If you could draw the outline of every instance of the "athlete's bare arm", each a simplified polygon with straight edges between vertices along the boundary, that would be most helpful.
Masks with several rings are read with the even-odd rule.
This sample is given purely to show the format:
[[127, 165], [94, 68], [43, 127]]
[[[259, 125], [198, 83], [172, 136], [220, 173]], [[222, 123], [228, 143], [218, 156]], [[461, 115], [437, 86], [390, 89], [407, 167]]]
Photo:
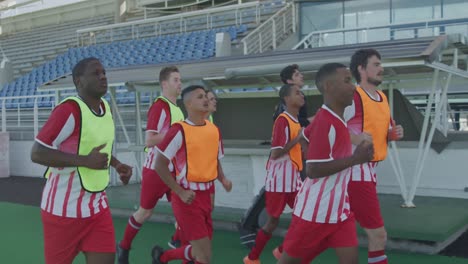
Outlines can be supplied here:
[[307, 162], [307, 177], [312, 178], [319, 178], [329, 176], [341, 171], [349, 167], [369, 161], [373, 159], [374, 150], [373, 148], [373, 144], [366, 141], [362, 141], [356, 148], [353, 154], [346, 158], [334, 160], [326, 162]]
[[120, 162], [116, 157], [112, 156], [111, 157], [110, 165], [116, 170], [119, 175], [120, 179], [124, 185], [127, 185], [132, 175], [132, 167], [126, 164]]
[[301, 129], [296, 137], [290, 141], [282, 148], [276, 148], [271, 151], [271, 159], [277, 159], [289, 153], [290, 149], [294, 147], [297, 143], [298, 144], [302, 137], [302, 133], [303, 129], [302, 127]]
[[170, 162], [163, 154], [157, 153], [155, 168], [156, 171], [159, 175], [165, 184], [175, 193], [181, 198], [181, 200], [188, 204], [192, 202], [195, 197], [195, 193], [191, 190], [186, 190], [181, 187], [172, 176], [170, 171], [168, 167]]
[[93, 169], [103, 169], [107, 168], [109, 158], [107, 154], [99, 152], [104, 148], [105, 144], [94, 148], [88, 155], [82, 155], [74, 154], [63, 152], [59, 150], [46, 147], [42, 145], [35, 141], [31, 153], [31, 160], [36, 163], [46, 166], [53, 167], [87, 167]]
[[220, 162], [218, 162], [218, 174], [217, 178], [223, 186], [226, 191], [229, 192], [231, 191], [232, 187], [232, 181], [227, 178], [224, 173], [222, 166]]
[[388, 137], [388, 141], [396, 141], [402, 139], [404, 136], [404, 130], [402, 126], [400, 125], [396, 125], [395, 121], [392, 119], [391, 127], [389, 129]]

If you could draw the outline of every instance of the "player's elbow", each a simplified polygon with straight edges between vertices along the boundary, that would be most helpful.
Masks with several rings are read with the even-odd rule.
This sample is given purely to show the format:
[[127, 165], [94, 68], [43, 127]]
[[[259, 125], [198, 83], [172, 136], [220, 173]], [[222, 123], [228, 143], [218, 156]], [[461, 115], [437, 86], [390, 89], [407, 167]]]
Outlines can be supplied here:
[[30, 157], [32, 162], [36, 163], [40, 163], [40, 160], [41, 154], [39, 150], [39, 146], [38, 148], [37, 143], [35, 143], [32, 148], [31, 150]]
[[156, 154], [155, 165], [155, 170], [159, 175], [163, 174], [165, 169], [167, 170], [169, 165], [169, 160], [164, 156], [160, 153], [158, 153]]
[[39, 154], [36, 152], [35, 151], [31, 151], [31, 153], [30, 157], [32, 162], [34, 163], [38, 163], [39, 161]]

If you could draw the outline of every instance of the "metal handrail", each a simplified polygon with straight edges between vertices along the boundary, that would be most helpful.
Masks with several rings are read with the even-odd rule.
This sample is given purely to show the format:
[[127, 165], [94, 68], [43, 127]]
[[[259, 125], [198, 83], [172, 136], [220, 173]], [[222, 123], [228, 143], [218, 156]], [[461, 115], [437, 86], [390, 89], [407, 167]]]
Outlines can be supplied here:
[[[439, 27], [462, 25], [468, 25], [468, 18], [463, 18], [461, 19], [438, 19], [430, 20], [418, 21], [407, 23], [398, 23], [369, 27], [364, 27], [344, 28], [329, 30], [323, 30], [315, 31], [311, 32], [292, 48], [293, 50], [301, 48], [307, 48], [311, 47], [310, 43], [313, 41], [313, 37], [318, 37], [319, 41], [317, 47], [327, 46], [321, 44], [327, 44], [322, 40], [324, 36], [328, 36], [334, 34], [339, 33], [343, 34], [343, 42], [346, 42], [346, 33], [353, 32], [364, 32], [372, 30], [385, 29], [390, 29], [389, 40], [394, 38], [394, 33], [400, 31], [414, 30], [427, 29]], [[418, 37], [416, 30], [414, 37]]]
[[[295, 33], [296, 27], [295, 4], [290, 2], [285, 5], [285, 6], [263, 23], [251, 32], [245, 37], [241, 41], [243, 44], [244, 51], [244, 55], [258, 52], [262, 53], [264, 50], [263, 46], [270, 47], [270, 45], [274, 51], [276, 49], [277, 43], [281, 37], [278, 33], [277, 24], [277, 20], [280, 20], [282, 17], [283, 27], [283, 34], [287, 34], [290, 30]], [[250, 44], [257, 44], [258, 48], [249, 49]], [[264, 35], [269, 35], [266, 42]], [[291, 25], [291, 28], [287, 29], [287, 25]], [[290, 21], [286, 22], [286, 19], [291, 19]]]
[[[115, 38], [114, 33], [123, 30], [131, 30], [131, 39], [138, 38], [139, 36], [140, 27], [149, 26], [154, 28], [152, 35], [157, 36], [162, 34], [162, 25], [174, 22], [179, 22], [177, 27], [167, 28], [169, 29], [174, 28], [173, 33], [182, 33], [187, 31], [187, 20], [198, 18], [206, 18], [206, 25], [204, 28], [209, 29], [213, 27], [213, 17], [227, 12], [232, 15], [235, 20], [231, 25], [241, 25], [243, 20], [242, 12], [248, 10], [255, 10], [255, 18], [257, 23], [260, 23], [258, 14], [265, 6], [265, 8], [271, 3], [276, 3], [279, 1], [263, 2], [255, 1], [257, 2], [252, 2], [234, 5], [219, 7], [196, 11], [153, 18], [127, 22], [119, 23], [111, 25], [101, 26], [76, 30], [78, 45], [84, 45], [84, 40], [89, 39], [89, 44], [97, 44], [96, 37], [101, 36], [110, 35], [111, 43]], [[123, 35], [127, 35], [130, 33], [126, 33]]]

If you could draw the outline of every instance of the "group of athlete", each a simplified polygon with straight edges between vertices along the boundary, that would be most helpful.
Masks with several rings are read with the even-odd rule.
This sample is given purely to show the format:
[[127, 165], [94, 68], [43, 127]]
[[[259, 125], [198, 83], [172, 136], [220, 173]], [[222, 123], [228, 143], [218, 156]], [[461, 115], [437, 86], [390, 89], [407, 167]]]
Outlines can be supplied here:
[[[32, 161], [48, 167], [45, 175], [47, 179], [41, 202], [41, 215], [44, 233], [45, 260], [47, 264], [72, 263], [79, 252], [83, 252], [88, 264], [114, 264], [116, 254], [119, 264], [129, 263], [132, 242], [144, 223], [152, 214], [157, 202], [165, 196], [171, 202], [176, 222], [175, 232], [168, 244], [172, 249], [166, 250], [156, 245], [151, 252], [153, 264], [161, 264], [181, 259], [183, 263], [212, 263], [211, 243], [213, 230], [211, 214], [214, 206], [215, 180], [219, 181], [226, 191], [231, 191], [232, 183], [224, 174], [220, 161], [224, 154], [221, 133], [213, 122], [212, 114], [216, 111], [217, 98], [213, 92], [199, 85], [191, 85], [182, 90], [181, 76], [176, 66], [164, 67], [158, 77], [163, 94], [155, 100], [148, 111], [145, 145], [147, 149], [146, 159], [143, 166], [139, 209], [129, 218], [122, 240], [116, 243], [114, 229], [105, 190], [109, 182], [109, 166], [114, 167], [124, 185], [128, 183], [132, 174], [132, 167], [119, 161], [112, 153], [115, 132], [110, 106], [102, 97], [107, 93], [107, 81], [105, 69], [97, 58], [86, 58], [75, 65], [72, 73], [78, 96], [67, 97], [54, 110], [37, 136], [31, 154]], [[368, 263], [384, 264], [388, 263], [385, 253], [386, 234], [376, 191], [376, 166], [386, 155], [388, 141], [402, 139], [404, 130], [392, 120], [386, 96], [377, 88], [384, 78], [380, 54], [371, 48], [354, 52], [349, 69], [343, 64], [329, 63], [322, 66], [316, 74], [315, 83], [325, 102], [313, 117], [304, 116], [305, 97], [301, 91], [304, 81], [297, 65], [286, 66], [280, 75], [284, 84], [279, 91], [280, 102], [279, 115], [275, 119], [265, 182], [267, 221], [257, 232], [254, 246], [243, 260], [245, 264], [260, 263], [260, 255], [278, 224], [279, 218], [287, 204], [293, 209], [293, 217], [283, 243], [272, 252], [279, 263], [309, 263], [327, 248], [334, 248], [340, 263], [358, 263], [357, 239], [355, 221], [359, 222], [368, 236]], [[180, 95], [187, 113], [186, 118], [176, 103]], [[300, 179], [301, 171], [306, 179]]]

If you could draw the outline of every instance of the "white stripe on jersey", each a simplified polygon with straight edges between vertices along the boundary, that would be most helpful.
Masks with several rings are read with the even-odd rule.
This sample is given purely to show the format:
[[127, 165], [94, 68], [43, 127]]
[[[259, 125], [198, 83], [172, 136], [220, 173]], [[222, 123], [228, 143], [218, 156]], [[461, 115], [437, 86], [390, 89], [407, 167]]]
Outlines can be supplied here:
[[329, 127], [331, 128], [330, 129], [328, 135], [330, 150], [330, 158], [332, 158], [333, 157], [332, 153], [334, 144], [335, 144], [336, 136], [336, 130], [333, 125]]
[[347, 197], [347, 183], [350, 177], [350, 170], [349, 168], [331, 176], [315, 179], [306, 178], [297, 196], [293, 214], [307, 221], [322, 223], [335, 223], [346, 220], [349, 215], [349, 203]]
[[[155, 166], [155, 160], [157, 152], [155, 147], [149, 147], [148, 150], [143, 166], [146, 168], [154, 170]], [[166, 119], [168, 115], [164, 109], [162, 109], [159, 120], [157, 125], [156, 130], [146, 130], [146, 132], [150, 132], [161, 133]], [[173, 172], [172, 164], [169, 165], [169, 170]]]
[[368, 163], [359, 164], [352, 167], [352, 178], [351, 176], [352, 181], [376, 182], [377, 182], [376, 175], [376, 168], [378, 164], [378, 162], [366, 162]]
[[[164, 109], [162, 109], [158, 122], [157, 127], [156, 133], [161, 133], [161, 131], [165, 122], [166, 118], [167, 116], [168, 118], [168, 115]], [[171, 121], [172, 120], [169, 120], [169, 124]]]
[[310, 144], [309, 139], [305, 134], [305, 129], [302, 129], [301, 134], [302, 134], [302, 138], [305, 139], [305, 140], [308, 144], [309, 142]]
[[73, 114], [70, 114], [70, 115], [59, 133], [56, 138], [53, 142], [51, 147], [55, 148], [53, 149], [58, 149], [60, 144], [66, 140], [72, 134], [75, 127], [75, 119]]
[[[89, 217], [100, 212], [100, 208], [108, 208], [107, 198], [105, 192], [95, 193], [91, 193], [84, 191], [81, 186], [81, 182], [78, 174], [74, 170], [70, 173], [65, 173], [59, 174], [57, 169], [54, 169], [50, 174], [43, 191], [41, 202], [41, 209], [57, 216], [75, 218], [79, 217], [78, 211], [81, 211], [81, 218]], [[81, 203], [78, 204], [82, 190], [83, 190], [83, 195]], [[91, 196], [95, 197], [90, 205]], [[89, 209], [92, 208], [93, 212]]]
[[284, 141], [283, 146], [284, 146], [288, 143], [290, 139], [289, 138], [289, 125], [288, 125], [286, 126], [285, 126], [284, 131], [285, 139], [285, 143]]
[[[147, 153], [144, 165], [144, 167], [153, 170], [155, 170], [156, 159], [158, 151], [156, 147], [153, 147], [148, 149], [148, 153]], [[173, 172], [174, 171], [174, 167], [172, 162], [170, 162], [168, 167], [169, 169], [169, 171]]]
[[286, 192], [284, 193], [296, 192], [300, 187], [301, 181], [300, 176], [300, 172], [297, 170], [289, 156], [290, 155], [285, 155], [279, 159], [273, 160], [269, 160], [267, 166], [267, 173], [265, 181], [265, 190], [271, 192]]

